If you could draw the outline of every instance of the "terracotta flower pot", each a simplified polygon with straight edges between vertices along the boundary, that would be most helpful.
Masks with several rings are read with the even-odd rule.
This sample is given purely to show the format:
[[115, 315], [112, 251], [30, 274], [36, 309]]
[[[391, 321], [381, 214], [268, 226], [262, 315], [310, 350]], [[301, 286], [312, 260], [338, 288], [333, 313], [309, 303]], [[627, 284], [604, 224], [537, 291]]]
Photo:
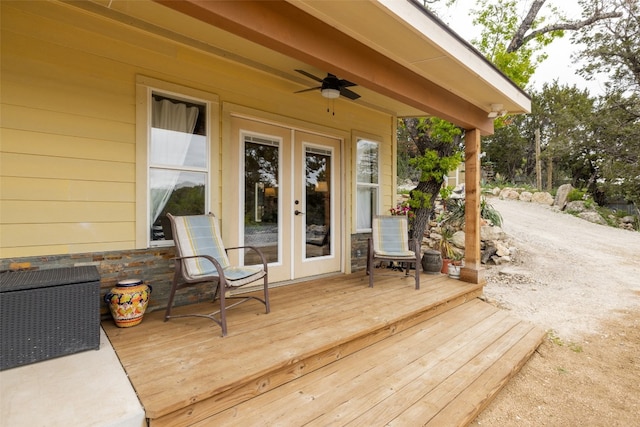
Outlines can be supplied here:
[[441, 261], [443, 261], [442, 266], [441, 273], [444, 274], [448, 274], [449, 265], [450, 265], [452, 260], [450, 259], [446, 259], [446, 258]]

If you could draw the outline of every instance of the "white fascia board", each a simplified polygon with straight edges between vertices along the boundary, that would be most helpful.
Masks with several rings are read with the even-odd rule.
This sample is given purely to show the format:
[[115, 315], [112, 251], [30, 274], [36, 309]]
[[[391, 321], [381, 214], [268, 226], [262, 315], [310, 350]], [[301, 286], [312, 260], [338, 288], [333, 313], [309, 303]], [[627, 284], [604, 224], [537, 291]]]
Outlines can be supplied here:
[[395, 15], [397, 21], [402, 21], [428, 42], [438, 47], [453, 60], [469, 71], [469, 73], [476, 76], [526, 112], [531, 112], [531, 99], [525, 93], [498, 70], [476, 50], [453, 31], [440, 21], [433, 18], [428, 13], [416, 13], [417, 5], [408, 0], [404, 1], [394, 0], [374, 0], [388, 10], [391, 15]]

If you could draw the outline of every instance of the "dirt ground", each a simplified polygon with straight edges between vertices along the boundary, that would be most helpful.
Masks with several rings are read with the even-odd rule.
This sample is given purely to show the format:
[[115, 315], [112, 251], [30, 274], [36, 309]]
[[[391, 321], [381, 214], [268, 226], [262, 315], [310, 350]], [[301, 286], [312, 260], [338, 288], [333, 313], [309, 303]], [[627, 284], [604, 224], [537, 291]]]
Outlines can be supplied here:
[[548, 331], [547, 338], [523, 368], [471, 425], [478, 426], [640, 426], [640, 233], [620, 230], [590, 223], [548, 207], [524, 202], [489, 199], [500, 212], [505, 222], [503, 227], [516, 251], [514, 263], [488, 268], [485, 296], [488, 301]]

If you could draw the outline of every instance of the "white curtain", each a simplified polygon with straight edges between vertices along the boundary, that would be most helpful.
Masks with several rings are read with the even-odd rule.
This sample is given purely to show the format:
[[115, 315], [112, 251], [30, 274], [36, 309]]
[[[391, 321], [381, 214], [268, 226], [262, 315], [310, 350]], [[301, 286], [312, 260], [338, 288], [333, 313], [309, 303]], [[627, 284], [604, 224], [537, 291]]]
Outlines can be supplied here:
[[377, 189], [368, 187], [357, 187], [357, 204], [356, 213], [357, 211], [356, 225], [357, 229], [369, 229], [372, 225], [372, 218], [374, 214], [374, 207], [377, 205], [376, 194]]
[[[167, 99], [157, 100], [153, 98], [152, 107], [152, 125], [150, 159], [150, 164], [155, 165], [183, 166], [185, 161], [199, 112], [197, 107], [178, 102], [174, 103]], [[164, 208], [175, 187], [180, 175], [180, 171], [164, 169], [162, 173], [162, 182], [151, 182], [150, 186], [153, 190], [150, 195], [150, 224], [154, 223]]]

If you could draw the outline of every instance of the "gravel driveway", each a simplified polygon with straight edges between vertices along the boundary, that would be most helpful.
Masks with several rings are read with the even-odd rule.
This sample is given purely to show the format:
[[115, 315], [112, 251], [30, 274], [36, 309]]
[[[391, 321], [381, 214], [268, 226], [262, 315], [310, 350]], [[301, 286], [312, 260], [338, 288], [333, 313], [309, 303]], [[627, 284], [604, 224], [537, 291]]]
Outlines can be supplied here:
[[492, 302], [549, 331], [549, 335], [526, 364], [471, 425], [476, 426], [563, 427], [567, 426], [618, 427], [637, 426], [640, 409], [640, 270], [640, 233], [597, 225], [541, 205], [516, 201], [505, 201], [494, 198], [490, 201], [501, 213], [505, 219], [504, 229], [519, 252], [513, 264], [488, 267], [485, 295]]
[[485, 296], [502, 307], [512, 311], [514, 315], [532, 322], [547, 330], [553, 330], [560, 338], [572, 340], [585, 334], [597, 332], [602, 321], [615, 315], [620, 310], [639, 306], [640, 284], [640, 233], [594, 224], [546, 206], [532, 203], [491, 198], [489, 202], [502, 214], [504, 220], [503, 229], [509, 235], [512, 245], [518, 249], [514, 263], [489, 268], [487, 272], [488, 284], [485, 288]]

